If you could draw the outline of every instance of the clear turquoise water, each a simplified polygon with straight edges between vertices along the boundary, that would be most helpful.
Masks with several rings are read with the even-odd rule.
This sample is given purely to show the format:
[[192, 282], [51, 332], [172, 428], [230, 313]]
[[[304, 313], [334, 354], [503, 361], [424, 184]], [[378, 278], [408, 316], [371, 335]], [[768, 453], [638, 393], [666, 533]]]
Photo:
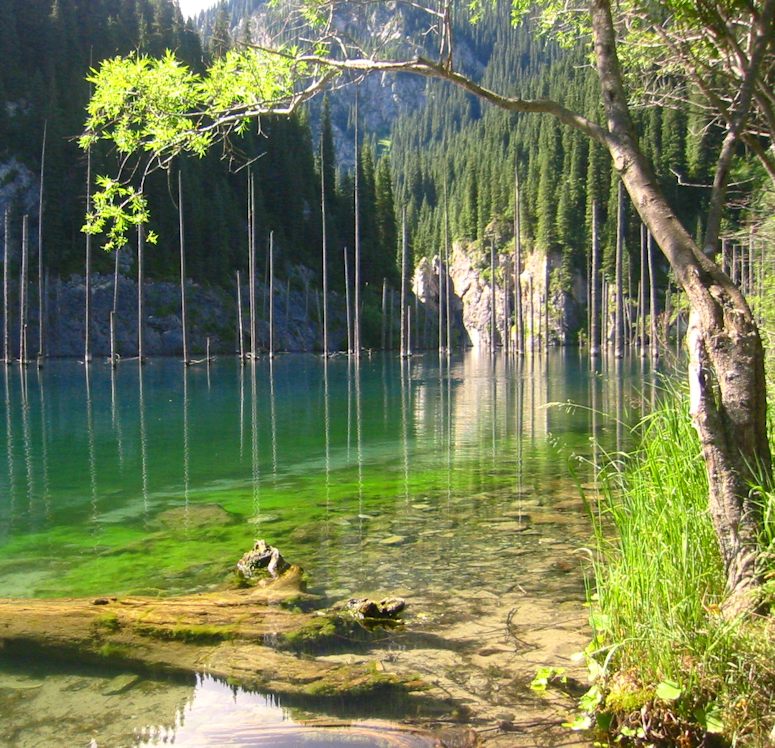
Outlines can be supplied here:
[[[241, 368], [233, 359], [187, 370], [174, 360], [156, 360], [143, 367], [128, 362], [114, 372], [107, 366], [51, 361], [42, 370], [9, 368], [2, 371], [3, 416], [0, 420], [0, 596], [35, 596], [195, 589], [217, 582], [257, 535], [264, 537], [314, 572], [323, 564], [328, 574], [339, 549], [386, 533], [401, 535], [400, 518], [410, 503], [458, 501], [543, 485], [550, 488], [567, 475], [568, 456], [589, 457], [591, 429], [607, 451], [628, 438], [627, 429], [589, 408], [632, 422], [641, 385], [638, 360], [590, 378], [589, 364], [574, 351], [527, 360], [519, 369], [513, 362], [472, 353], [441, 366], [435, 355], [413, 360], [402, 368], [397, 359], [381, 357], [363, 361], [357, 370], [345, 360], [291, 355]], [[211, 523], [201, 506], [215, 504], [225, 510]], [[582, 407], [548, 406], [571, 402]]]
[[[653, 394], [653, 375], [639, 359], [600, 361], [595, 368], [577, 351], [555, 351], [519, 362], [472, 352], [441, 362], [434, 354], [404, 362], [385, 355], [364, 359], [358, 367], [342, 358], [288, 355], [242, 367], [234, 359], [186, 369], [176, 360], [153, 360], [143, 367], [126, 361], [115, 372], [101, 364], [48, 361], [43, 369], [3, 368], [0, 377], [0, 596], [46, 596], [135, 593], [169, 594], [217, 586], [256, 537], [263, 537], [310, 572], [313, 590], [333, 599], [382, 591], [417, 597], [430, 612], [449, 597], [487, 590], [497, 597], [512, 589], [521, 554], [532, 560], [518, 575], [520, 590], [569, 599], [563, 583], [548, 584], [552, 559], [539, 548], [584, 541], [587, 528], [576, 484], [588, 482], [600, 454], [631, 446], [634, 436], [630, 429]], [[0, 670], [0, 709], [4, 701]]]

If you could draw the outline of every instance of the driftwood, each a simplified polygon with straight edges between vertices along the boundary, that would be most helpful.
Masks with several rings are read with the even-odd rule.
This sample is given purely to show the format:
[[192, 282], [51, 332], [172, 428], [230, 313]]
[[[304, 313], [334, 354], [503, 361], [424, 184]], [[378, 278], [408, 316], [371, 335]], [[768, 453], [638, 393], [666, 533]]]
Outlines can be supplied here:
[[132, 670], [165, 674], [207, 674], [235, 685], [290, 697], [333, 698], [391, 690], [406, 692], [425, 688], [417, 678], [389, 674], [373, 663], [343, 664], [318, 660], [308, 655], [329, 649], [334, 642], [339, 650], [366, 641], [370, 635], [349, 609], [303, 612], [316, 598], [305, 593], [302, 568], [288, 564], [274, 579], [264, 579], [252, 587], [166, 598], [134, 597], [111, 597], [68, 599], [0, 599], [0, 651], [9, 656], [34, 654], [66, 661], [108, 663]]

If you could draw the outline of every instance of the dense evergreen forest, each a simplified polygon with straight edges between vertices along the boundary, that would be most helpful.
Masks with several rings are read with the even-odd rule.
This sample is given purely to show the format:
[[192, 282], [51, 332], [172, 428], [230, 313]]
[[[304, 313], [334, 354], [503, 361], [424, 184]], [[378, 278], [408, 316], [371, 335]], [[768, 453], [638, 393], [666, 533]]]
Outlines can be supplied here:
[[[511, 114], [489, 106], [447, 84], [428, 81], [421, 106], [405, 106], [388, 130], [368, 133], [374, 151], [390, 153], [396, 204], [406, 209], [413, 261], [440, 255], [447, 231], [451, 240], [462, 242], [481, 259], [491, 238], [500, 253], [512, 251], [516, 168], [520, 182], [521, 237], [525, 251], [552, 255], [551, 297], [570, 292], [581, 282], [588, 282], [592, 225], [592, 204], [596, 205], [600, 233], [602, 280], [614, 284], [618, 223], [623, 233], [623, 294], [634, 305], [637, 299], [643, 239], [639, 217], [625, 198], [621, 223], [616, 209], [619, 181], [606, 150], [548, 116]], [[598, 122], [603, 120], [596, 74], [580, 49], [565, 49], [526, 26], [515, 28], [508, 22], [509, 6], [503, 2], [496, 12], [487, 14], [473, 26], [462, 12], [454, 30], [459, 67], [489, 88], [530, 98], [550, 97]], [[656, 106], [645, 100], [635, 111], [645, 155], [653, 161], [663, 189], [682, 220], [700, 239], [713, 177], [714, 160], [722, 135], [701, 105]], [[216, 45], [230, 33], [244, 38], [250, 34], [246, 15], [254, 14], [254, 26], [272, 24], [271, 14], [259, 0], [227, 0], [200, 15], [197, 23], [202, 35]], [[734, 245], [740, 245], [739, 258], [748, 255], [751, 225], [758, 220], [750, 211], [764, 177], [755, 168], [743, 165], [738, 176], [742, 189], [733, 189], [723, 234], [729, 242], [729, 271]], [[664, 259], [655, 255], [656, 303], [660, 310], [670, 305], [672, 288]], [[408, 34], [422, 22], [418, 13], [404, 8], [401, 23]], [[743, 278], [741, 258], [733, 274]]]
[[[604, 149], [548, 116], [508, 114], [433, 80], [426, 85], [421, 102], [410, 100], [388, 130], [361, 128], [363, 145], [359, 152], [360, 224], [363, 243], [362, 272], [367, 305], [376, 310], [383, 279], [399, 287], [397, 215], [406, 208], [412, 260], [439, 255], [447, 234], [481, 257], [491, 238], [501, 254], [513, 247], [515, 168], [520, 178], [521, 239], [527, 253], [552, 254], [552, 293], [570, 292], [588, 280], [592, 207], [596, 204], [601, 235], [603, 278], [613, 282], [616, 239], [618, 178]], [[4, 166], [0, 200], [13, 198], [12, 236], [18, 239], [21, 212], [37, 213], [37, 187], [45, 128], [44, 236], [46, 270], [59, 275], [82, 272], [84, 238], [81, 229], [86, 202], [86, 158], [74, 141], [82, 129], [89, 90], [87, 71], [103, 58], [136, 50], [155, 56], [170, 48], [195, 71], [275, 22], [265, 4], [254, 0], [228, 0], [187, 23], [172, 0], [133, 0], [90, 2], [79, 0], [11, 0], [0, 5], [0, 54], [6, 62], [0, 72], [0, 161]], [[288, 119], [268, 118], [204, 158], [183, 160], [188, 272], [193, 279], [220, 285], [232, 284], [234, 271], [247, 269], [247, 164], [256, 175], [259, 268], [264, 268], [268, 233], [273, 230], [281, 274], [292, 275], [291, 267], [303, 263], [320, 279], [321, 183], [326, 191], [329, 276], [335, 290], [344, 286], [343, 248], [352, 263], [354, 242], [353, 177], [342, 140], [353, 143], [354, 97], [346, 90], [335, 93], [335, 106], [327, 101]], [[473, 26], [463, 16], [454, 33], [461, 66], [487, 86], [531, 97], [549, 96], [597, 120], [602, 117], [596, 76], [580, 50], [564, 49], [523, 27], [512, 28], [505, 4]], [[711, 156], [721, 136], [700, 107], [645, 107], [636, 110], [644, 151], [653, 160], [664, 189], [685, 224], [701, 235], [712, 174]], [[159, 171], [146, 184], [159, 243], [148, 256], [147, 271], [151, 278], [174, 278], [178, 265], [175, 174]], [[634, 209], [624, 201], [623, 293], [633, 301], [639, 294], [642, 234]], [[760, 175], [754, 170], [739, 176], [747, 194], [734, 194], [724, 233], [734, 241], [747, 242], [750, 199]], [[93, 153], [92, 174], [115, 173], [116, 157], [107, 152]], [[655, 273], [658, 307], [664, 308], [669, 281], [665, 263], [658, 261]], [[407, 9], [401, 19], [408, 33], [421, 22]], [[96, 269], [109, 270], [112, 258], [100, 253]]]
[[[86, 200], [86, 157], [75, 141], [82, 130], [89, 93], [88, 70], [104, 58], [137, 50], [155, 56], [170, 48], [195, 71], [231, 44], [228, 36], [203, 47], [198, 34], [171, 0], [132, 0], [93, 2], [78, 0], [13, 0], [0, 4], [0, 55], [4, 61], [0, 74], [0, 163], [6, 164], [2, 207], [12, 208], [12, 240], [19, 240], [21, 212], [37, 213], [37, 184], [46, 127], [43, 224], [46, 270], [59, 275], [83, 272], [83, 225]], [[267, 118], [249, 133], [228, 143], [222, 151], [182, 162], [188, 274], [196, 280], [224, 285], [233, 282], [233, 271], [247, 267], [247, 164], [255, 174], [259, 267], [263, 268], [268, 234], [274, 231], [277, 265], [287, 274], [293, 265], [303, 263], [317, 271], [320, 263], [320, 138], [313, 138], [306, 114], [290, 118]], [[361, 154], [361, 220], [370, 241], [364, 243], [365, 281], [395, 275], [393, 205], [388, 162], [376, 162], [368, 145]], [[152, 226], [161, 239], [145, 261], [151, 278], [173, 278], [179, 265], [175, 175], [157, 171], [145, 185], [153, 215]], [[338, 173], [330, 128], [323, 123], [322, 150], [325, 165], [329, 240], [341, 250], [331, 253], [332, 285], [343, 287], [342, 246], [353, 247], [352, 175]], [[116, 159], [111, 153], [93, 153], [92, 174], [110, 174], [116, 170]], [[100, 252], [96, 269], [110, 270], [113, 260]]]
[[[428, 94], [426, 107], [398, 119], [392, 133], [394, 171], [399, 201], [406, 206], [411, 221], [415, 256], [433, 256], [445, 239], [444, 191], [448, 190], [448, 223], [453, 239], [466, 240], [479, 246], [508, 232], [514, 218], [515, 168], [519, 171], [522, 243], [525, 249], [562, 257], [551, 278], [555, 290], [571, 291], [574, 277], [586, 277], [590, 257], [592, 203], [598, 205], [603, 277], [613, 282], [617, 224], [617, 195], [619, 179], [604, 148], [548, 115], [515, 114], [491, 107], [448, 85], [435, 84]], [[527, 98], [551, 98], [597, 121], [602, 121], [599, 86], [594, 70], [579, 50], [566, 50], [523, 27], [514, 28], [508, 23], [506, 7], [502, 5], [498, 14], [486, 14], [479, 25], [460, 30], [472, 38], [479, 57], [488, 60], [481, 77], [485, 87]], [[700, 107], [685, 109], [649, 106], [635, 110], [645, 152], [654, 162], [661, 185], [684, 222], [701, 237], [713, 171], [712, 155], [721, 137]], [[627, 200], [624, 222], [624, 293], [636, 299], [641, 245], [640, 220]], [[725, 229], [731, 238], [740, 230], [743, 203], [738, 202]], [[667, 285], [666, 265], [660, 257], [656, 275], [661, 307]]]

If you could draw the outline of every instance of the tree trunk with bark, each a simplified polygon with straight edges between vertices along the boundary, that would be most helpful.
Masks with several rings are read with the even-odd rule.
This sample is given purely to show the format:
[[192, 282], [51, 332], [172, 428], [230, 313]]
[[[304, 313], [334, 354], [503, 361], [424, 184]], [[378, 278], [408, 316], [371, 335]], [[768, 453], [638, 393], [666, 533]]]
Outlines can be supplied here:
[[761, 579], [757, 568], [759, 516], [757, 501], [750, 488], [751, 481], [771, 480], [771, 458], [766, 428], [766, 400], [763, 345], [747, 301], [728, 277], [702, 252], [680, 222], [662, 194], [650, 164], [641, 153], [630, 115], [617, 56], [614, 27], [608, 0], [590, 0], [597, 67], [609, 129], [606, 144], [632, 201], [669, 262], [690, 303], [690, 319], [688, 335], [691, 412], [700, 439], [709, 479], [709, 506], [726, 572], [728, 592], [725, 609], [729, 616], [756, 608]]

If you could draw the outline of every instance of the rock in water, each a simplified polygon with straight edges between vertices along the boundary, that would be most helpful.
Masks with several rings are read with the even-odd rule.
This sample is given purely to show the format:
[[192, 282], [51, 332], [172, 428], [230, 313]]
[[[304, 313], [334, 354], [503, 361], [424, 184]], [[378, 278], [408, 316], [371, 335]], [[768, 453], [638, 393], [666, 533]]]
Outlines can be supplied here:
[[379, 610], [382, 616], [393, 617], [402, 612], [406, 608], [406, 603], [404, 599], [399, 597], [391, 597], [381, 600], [378, 604]]
[[115, 677], [105, 685], [102, 691], [103, 695], [117, 695], [122, 694], [134, 687], [141, 680], [140, 676], [133, 674], [123, 674]]
[[348, 601], [346, 607], [356, 618], [373, 619], [391, 619], [396, 617], [406, 606], [405, 602], [402, 598], [392, 597], [376, 602], [367, 598], [353, 598]]
[[245, 553], [236, 566], [237, 571], [244, 579], [251, 579], [261, 570], [266, 570], [273, 578], [277, 577], [290, 566], [283, 558], [278, 549], [268, 544], [262, 538], [255, 541], [253, 549]]

